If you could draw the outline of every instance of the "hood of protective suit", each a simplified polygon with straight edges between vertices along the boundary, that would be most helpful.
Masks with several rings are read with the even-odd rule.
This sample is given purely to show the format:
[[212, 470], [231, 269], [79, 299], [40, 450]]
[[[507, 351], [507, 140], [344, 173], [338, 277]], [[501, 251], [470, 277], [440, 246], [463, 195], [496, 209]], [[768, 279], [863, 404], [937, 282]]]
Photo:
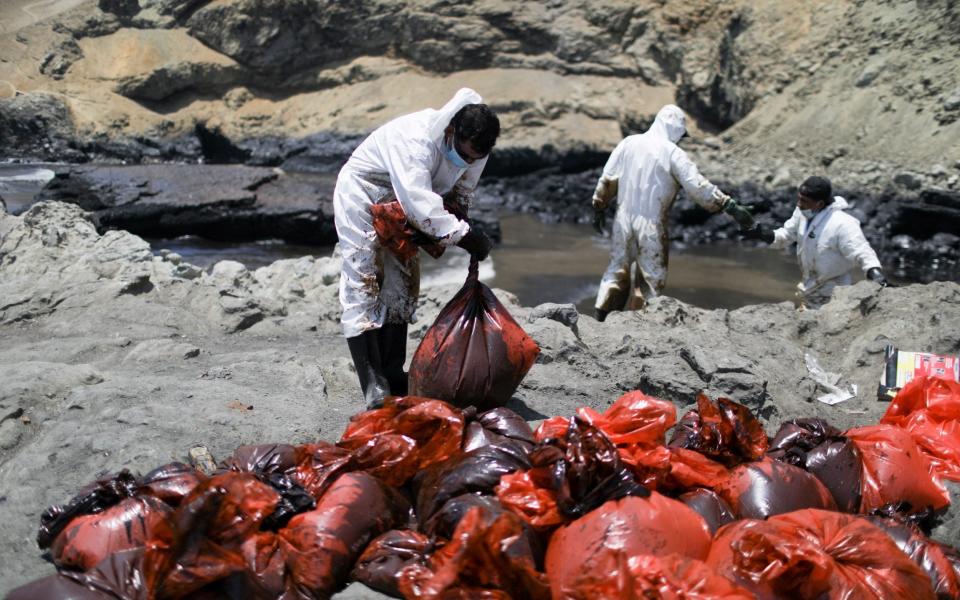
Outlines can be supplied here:
[[674, 105], [665, 105], [658, 113], [653, 124], [650, 128], [647, 133], [666, 138], [673, 143], [677, 143], [686, 132], [685, 121], [685, 115], [681, 108]]
[[834, 196], [834, 200], [831, 204], [826, 207], [827, 210], [837, 210], [844, 211], [849, 208], [849, 204], [846, 199], [840, 196]]
[[428, 126], [429, 134], [430, 138], [435, 140], [442, 139], [445, 129], [459, 110], [470, 104], [478, 104], [482, 103], [482, 97], [475, 91], [469, 88], [461, 88], [444, 106], [432, 114]]

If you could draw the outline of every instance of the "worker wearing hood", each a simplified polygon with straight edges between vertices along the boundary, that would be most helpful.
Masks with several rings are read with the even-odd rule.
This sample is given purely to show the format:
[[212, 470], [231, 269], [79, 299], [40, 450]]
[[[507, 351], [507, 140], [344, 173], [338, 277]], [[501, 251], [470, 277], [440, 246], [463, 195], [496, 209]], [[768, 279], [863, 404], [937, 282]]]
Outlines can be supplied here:
[[825, 177], [811, 176], [798, 189], [797, 207], [782, 227], [772, 231], [759, 224], [744, 235], [749, 239], [761, 239], [775, 248], [783, 248], [793, 243], [797, 243], [797, 255], [803, 280], [797, 285], [800, 307], [818, 308], [828, 301], [835, 287], [852, 284], [852, 273], [857, 267], [871, 280], [883, 286], [887, 284], [876, 254], [866, 239], [856, 218], [844, 211], [850, 206], [842, 196], [832, 196], [832, 184]]
[[488, 254], [491, 244], [487, 236], [445, 210], [442, 196], [453, 192], [462, 206], [467, 207], [499, 132], [499, 121], [474, 90], [463, 88], [441, 110], [428, 109], [396, 118], [374, 131], [356, 149], [338, 175], [333, 201], [335, 222], [342, 259], [339, 296], [342, 307], [342, 325], [368, 406], [378, 406], [386, 395], [406, 394], [405, 360], [408, 323], [413, 322], [419, 290], [419, 257], [401, 258], [384, 248], [374, 228], [371, 206], [397, 199], [408, 222], [426, 241], [443, 246], [459, 245], [481, 261]]
[[[686, 134], [685, 115], [679, 107], [668, 104], [659, 111], [652, 126], [644, 134], [628, 136], [619, 143], [607, 161], [593, 197], [594, 210], [603, 210], [615, 195], [618, 202], [612, 233], [611, 261], [601, 281], [595, 307], [598, 320], [603, 321], [610, 310], [643, 308], [647, 298], [659, 295], [665, 286], [668, 261], [668, 213], [681, 187], [694, 202], [711, 212], [726, 211], [746, 230], [753, 226], [751, 214], [704, 177], [677, 143]], [[631, 292], [631, 268], [635, 265], [636, 269]], [[644, 296], [641, 284], [646, 284], [648, 297]]]

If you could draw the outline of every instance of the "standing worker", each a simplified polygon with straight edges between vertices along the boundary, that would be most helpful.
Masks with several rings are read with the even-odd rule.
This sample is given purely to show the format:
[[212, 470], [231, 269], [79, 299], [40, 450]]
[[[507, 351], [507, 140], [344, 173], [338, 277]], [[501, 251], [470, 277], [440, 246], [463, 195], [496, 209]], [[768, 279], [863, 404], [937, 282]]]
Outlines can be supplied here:
[[[641, 289], [641, 282], [647, 284], [649, 299], [661, 294], [666, 282], [668, 259], [668, 213], [681, 187], [699, 205], [712, 212], [724, 211], [732, 216], [742, 229], [750, 229], [754, 223], [749, 211], [740, 205], [700, 174], [697, 168], [677, 143], [686, 134], [685, 115], [676, 105], [666, 105], [659, 111], [653, 124], [645, 134], [627, 136], [617, 145], [606, 163], [592, 199], [593, 208], [600, 213], [615, 195], [618, 203], [613, 229], [611, 260], [602, 278], [595, 307], [597, 321], [603, 321], [611, 310], [638, 309], [645, 305], [646, 300]], [[637, 267], [631, 292], [631, 268], [635, 262]]]
[[377, 129], [359, 145], [339, 173], [333, 199], [335, 223], [342, 255], [339, 297], [343, 309], [341, 323], [368, 408], [379, 407], [387, 395], [406, 395], [407, 377], [404, 371], [408, 323], [413, 322], [419, 293], [419, 256], [401, 258], [384, 247], [373, 226], [372, 205], [397, 200], [408, 222], [421, 239], [443, 246], [456, 245], [470, 252], [474, 259], [484, 260], [492, 245], [487, 235], [445, 210], [442, 195], [452, 192], [462, 204], [467, 206], [500, 131], [499, 120], [474, 90], [463, 88], [440, 110], [428, 109], [396, 118]]
[[864, 236], [858, 220], [844, 211], [849, 205], [844, 198], [832, 195], [832, 183], [824, 177], [811, 176], [799, 186], [797, 205], [791, 217], [779, 228], [773, 231], [759, 224], [745, 233], [744, 238], [764, 240], [774, 248], [782, 248], [797, 242], [797, 255], [803, 280], [797, 285], [800, 308], [818, 308], [828, 301], [835, 287], [852, 284], [852, 272], [857, 266], [871, 280], [884, 287], [887, 283], [876, 254]]

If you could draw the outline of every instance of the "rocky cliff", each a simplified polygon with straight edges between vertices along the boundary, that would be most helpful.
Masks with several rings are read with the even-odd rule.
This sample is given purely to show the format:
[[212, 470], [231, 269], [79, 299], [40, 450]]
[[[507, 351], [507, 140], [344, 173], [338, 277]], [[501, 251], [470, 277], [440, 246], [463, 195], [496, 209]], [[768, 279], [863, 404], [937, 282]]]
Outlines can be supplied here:
[[[490, 172], [524, 171], [559, 163], [578, 169], [598, 163], [623, 134], [643, 129], [663, 103], [677, 102], [694, 116], [699, 150], [717, 159], [717, 176], [734, 182], [793, 183], [807, 169], [881, 189], [905, 172], [924, 185], [957, 187], [960, 156], [960, 8], [948, 0], [913, 2], [668, 2], [611, 0], [529, 3], [494, 0], [454, 4], [432, 0], [292, 1], [238, 0], [91, 0], [55, 3], [72, 9], [0, 35], [0, 125], [4, 155], [82, 160], [99, 156], [133, 161], [198, 159], [332, 169], [354, 140], [391, 116], [443, 102], [458, 86], [476, 87], [502, 116], [505, 132]], [[14, 22], [26, 7], [20, 0], [5, 4], [4, 16]]]

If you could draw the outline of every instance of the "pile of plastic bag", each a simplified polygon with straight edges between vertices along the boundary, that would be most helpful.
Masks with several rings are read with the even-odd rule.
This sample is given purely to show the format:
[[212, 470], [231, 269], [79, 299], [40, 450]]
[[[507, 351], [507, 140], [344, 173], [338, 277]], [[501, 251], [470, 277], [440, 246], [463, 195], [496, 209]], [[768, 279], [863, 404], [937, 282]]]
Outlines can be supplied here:
[[550, 417], [533, 431], [523, 419], [504, 407], [480, 413], [422, 397], [391, 398], [385, 407], [355, 415], [336, 444], [241, 446], [209, 476], [177, 462], [139, 477], [127, 472], [100, 477], [66, 504], [49, 508], [43, 515], [38, 541], [57, 567], [57, 573], [12, 591], [9, 599], [327, 598], [355, 580], [391, 596], [413, 599], [467, 598], [592, 599], [675, 598], [960, 598], [960, 553], [927, 537], [924, 529], [950, 502], [940, 476], [955, 476], [960, 389], [920, 379], [903, 390], [880, 424], [840, 431], [818, 418], [789, 421], [770, 439], [748, 408], [726, 399], [698, 398], [697, 406], [678, 421], [674, 405], [638, 392], [627, 393], [602, 413], [585, 406], [570, 418]]

